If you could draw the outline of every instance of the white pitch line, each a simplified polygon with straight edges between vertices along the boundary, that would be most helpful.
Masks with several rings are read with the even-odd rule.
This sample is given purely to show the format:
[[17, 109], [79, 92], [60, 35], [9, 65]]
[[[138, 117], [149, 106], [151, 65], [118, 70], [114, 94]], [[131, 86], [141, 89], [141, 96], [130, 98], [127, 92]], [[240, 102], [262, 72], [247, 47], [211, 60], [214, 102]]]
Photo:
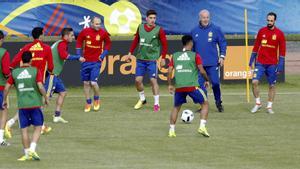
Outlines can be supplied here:
[[[100, 97], [113, 97], [117, 98], [119, 97], [123, 97], [134, 98], [139, 96], [137, 94], [131, 95], [118, 95], [102, 94], [100, 92]], [[230, 92], [226, 93], [222, 93], [222, 96], [244, 96], [247, 94], [240, 92]], [[279, 92], [275, 94], [278, 95], [300, 95], [300, 92]], [[74, 94], [72, 95], [68, 95], [65, 97], [70, 98], [82, 98], [84, 97], [83, 93], [82, 95], [78, 95]], [[160, 97], [173, 97], [173, 95], [169, 94], [160, 94]], [[269, 93], [263, 92], [262, 91], [261, 95], [266, 95]], [[210, 96], [213, 96], [213, 94], [211, 93], [207, 94]], [[16, 97], [16, 95], [10, 95], [10, 97]], [[149, 93], [147, 93], [145, 94], [148, 95], [153, 95]], [[54, 96], [56, 96], [55, 94]]]

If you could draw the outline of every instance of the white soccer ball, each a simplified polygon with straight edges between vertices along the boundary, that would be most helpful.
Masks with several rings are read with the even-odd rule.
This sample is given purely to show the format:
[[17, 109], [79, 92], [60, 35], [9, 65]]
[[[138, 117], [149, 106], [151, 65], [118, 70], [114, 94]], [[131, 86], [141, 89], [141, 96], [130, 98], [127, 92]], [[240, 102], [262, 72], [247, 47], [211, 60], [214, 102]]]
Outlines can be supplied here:
[[186, 109], [187, 110], [183, 110], [181, 117], [181, 120], [185, 123], [191, 123], [193, 121], [194, 117], [194, 113], [190, 110]]

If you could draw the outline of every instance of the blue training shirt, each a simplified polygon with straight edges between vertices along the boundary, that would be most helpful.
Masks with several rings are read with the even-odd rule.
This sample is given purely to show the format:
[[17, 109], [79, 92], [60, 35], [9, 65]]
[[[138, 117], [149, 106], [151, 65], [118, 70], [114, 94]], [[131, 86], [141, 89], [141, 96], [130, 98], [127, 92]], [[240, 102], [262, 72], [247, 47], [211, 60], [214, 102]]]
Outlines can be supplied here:
[[220, 55], [226, 56], [226, 51], [227, 43], [223, 33], [222, 32], [220, 28], [220, 27], [214, 25], [214, 24], [210, 23], [208, 26], [204, 27], [200, 24], [191, 31], [191, 36], [193, 37], [194, 49], [195, 52], [200, 54], [201, 57], [203, 62], [203, 66], [217, 66], [219, 58], [218, 53], [218, 46], [220, 50]]

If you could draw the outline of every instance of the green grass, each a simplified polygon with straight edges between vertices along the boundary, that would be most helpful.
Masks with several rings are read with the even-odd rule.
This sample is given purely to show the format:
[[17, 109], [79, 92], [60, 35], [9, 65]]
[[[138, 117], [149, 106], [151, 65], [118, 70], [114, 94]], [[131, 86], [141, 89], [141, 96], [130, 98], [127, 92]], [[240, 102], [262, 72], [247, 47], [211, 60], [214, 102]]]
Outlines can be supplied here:
[[[126, 87], [101, 87], [102, 105], [100, 112], [83, 113], [84, 100], [81, 88], [70, 88], [65, 104], [63, 114], [70, 124], [52, 124], [51, 118], [54, 107], [54, 99], [50, 106], [45, 109], [45, 119], [54, 130], [48, 135], [41, 137], [37, 150], [42, 159], [40, 162], [17, 162], [16, 159], [22, 155], [22, 149], [20, 133], [16, 125], [13, 129], [13, 138], [8, 141], [13, 145], [0, 149], [0, 169], [40, 169], [57, 168], [84, 169], [97, 168], [162, 169], [197, 169], [288, 169], [297, 169], [300, 165], [300, 154], [299, 150], [300, 142], [299, 122], [300, 118], [299, 107], [300, 95], [299, 91], [300, 83], [299, 76], [287, 76], [287, 84], [278, 84], [276, 100], [274, 104], [275, 115], [268, 115], [263, 108], [258, 114], [251, 114], [249, 111], [253, 105], [253, 98], [250, 104], [245, 102], [244, 85], [238, 84], [222, 85], [225, 113], [217, 113], [213, 102], [213, 98], [210, 94], [211, 104], [208, 125], [208, 130], [212, 136], [208, 139], [196, 133], [199, 123], [198, 113], [192, 124], [184, 124], [179, 120], [176, 126], [177, 138], [167, 138], [169, 111], [172, 105], [172, 96], [168, 95], [166, 86], [161, 86], [161, 112], [157, 113], [152, 112], [153, 101], [150, 88], [145, 88], [149, 104], [141, 110], [136, 111], [132, 109], [137, 99], [134, 86]], [[182, 108], [194, 110], [199, 107], [190, 102]], [[262, 85], [262, 99], [265, 104], [267, 85]], [[10, 116], [14, 114], [16, 107], [12, 105]], [[15, 104], [15, 98], [12, 93], [11, 104]]]

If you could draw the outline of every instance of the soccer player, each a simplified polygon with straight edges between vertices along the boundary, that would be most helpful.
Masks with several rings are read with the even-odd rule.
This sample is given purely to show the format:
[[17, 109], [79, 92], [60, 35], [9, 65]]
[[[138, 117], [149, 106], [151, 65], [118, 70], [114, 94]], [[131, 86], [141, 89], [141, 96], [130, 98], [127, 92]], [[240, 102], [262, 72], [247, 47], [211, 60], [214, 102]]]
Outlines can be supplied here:
[[[226, 54], [226, 49], [227, 45], [225, 37], [220, 28], [216, 26], [210, 22], [210, 15], [209, 11], [204, 9], [199, 12], [199, 25], [194, 28], [191, 33], [194, 43], [194, 51], [200, 54], [202, 58], [203, 62], [204, 69], [205, 69], [209, 77], [211, 82], [215, 100], [215, 102], [218, 112], [224, 112], [224, 108], [222, 104], [222, 101], [220, 85], [219, 70], [219, 66], [223, 66], [224, 61]], [[203, 77], [199, 73], [199, 86], [203, 88], [204, 81]], [[218, 51], [219, 48], [219, 53]]]
[[[35, 67], [31, 67], [32, 53], [29, 51], [23, 51], [22, 54], [22, 61], [23, 63], [21, 67], [16, 69], [12, 70], [12, 74], [7, 81], [4, 91], [4, 96], [3, 107], [7, 107], [7, 101], [6, 103], [8, 92], [12, 85], [16, 87], [18, 103], [19, 115], [19, 124], [21, 129], [22, 139], [25, 155], [18, 159], [18, 161], [35, 160], [40, 160], [39, 156], [36, 152], [36, 147], [41, 134], [42, 127], [44, 120], [43, 114], [41, 108], [43, 104], [43, 97], [47, 106], [48, 102], [48, 97], [46, 96], [46, 92], [43, 86], [43, 77], [42, 73]], [[30, 125], [34, 125], [34, 130], [31, 142], [29, 136], [28, 129]]]
[[62, 39], [55, 42], [52, 46], [52, 50], [53, 60], [54, 66], [53, 75], [48, 76], [45, 83], [45, 88], [47, 91], [47, 95], [51, 97], [53, 93], [58, 93], [58, 97], [57, 97], [55, 113], [53, 117], [53, 122], [55, 123], [59, 122], [64, 123], [68, 123], [61, 115], [61, 108], [62, 106], [67, 92], [61, 79], [58, 77], [61, 73], [63, 69], [64, 63], [67, 60], [78, 60], [84, 63], [85, 59], [79, 55], [70, 55], [68, 52], [68, 43], [72, 42], [74, 38], [74, 33], [72, 28], [63, 28], [61, 33]]
[[[168, 84], [169, 84], [168, 88], [170, 93], [174, 95], [174, 106], [171, 112], [170, 117], [170, 122], [169, 137], [176, 137], [175, 128], [175, 124], [178, 116], [178, 112], [179, 112], [182, 105], [187, 102], [186, 97], [190, 96], [196, 104], [200, 104], [202, 108], [201, 111], [200, 127], [198, 129], [199, 133], [206, 137], [210, 136], [206, 128], [206, 121], [207, 123], [209, 104], [205, 92], [200, 88], [198, 88], [198, 70], [205, 80], [205, 87], [209, 87], [209, 80], [207, 76], [206, 72], [202, 65], [202, 61], [200, 55], [196, 53], [191, 51], [193, 47], [193, 40], [190, 35], [186, 35], [182, 37], [183, 51], [177, 52], [173, 54], [172, 59], [169, 65], [168, 74]], [[175, 70], [174, 79], [175, 77], [175, 95], [174, 92], [174, 87], [171, 80], [172, 78], [173, 70]]]
[[255, 68], [253, 73], [252, 86], [253, 92], [255, 99], [256, 105], [252, 108], [251, 112], [255, 113], [262, 107], [260, 98], [259, 87], [258, 87], [260, 80], [264, 74], [266, 75], [269, 85], [267, 111], [270, 115], [274, 113], [272, 106], [274, 100], [275, 94], [275, 87], [277, 76], [277, 74], [284, 71], [284, 64], [286, 49], [286, 44], [284, 34], [281, 30], [276, 27], [275, 24], [277, 16], [275, 13], [271, 12], [267, 14], [267, 26], [260, 29], [257, 35], [254, 46], [249, 63], [250, 69], [255, 61]]
[[6, 108], [5, 110], [2, 106], [3, 100], [3, 92], [5, 84], [7, 79], [10, 74], [9, 63], [10, 65], [10, 56], [6, 49], [5, 49], [1, 47], [3, 43], [4, 39], [4, 33], [0, 30], [0, 71], [0, 110], [2, 114], [0, 124], [0, 146], [7, 146], [10, 144], [5, 141], [4, 137], [9, 138], [11, 138], [10, 132], [4, 132], [9, 130], [8, 129], [4, 130], [6, 126], [7, 115], [8, 113]]
[[146, 14], [146, 23], [139, 25], [138, 29], [135, 35], [135, 37], [131, 45], [130, 50], [127, 56], [126, 60], [128, 61], [133, 57], [133, 53], [138, 43], [139, 46], [136, 57], [137, 60], [136, 63], [135, 86], [139, 94], [139, 99], [134, 108], [136, 110], [141, 108], [146, 102], [144, 91], [143, 78], [146, 73], [148, 74], [152, 88], [152, 90], [154, 97], [154, 102], [153, 111], [157, 113], [160, 109], [159, 98], [159, 86], [157, 82], [157, 60], [160, 56], [160, 48], [163, 48], [161, 53], [162, 57], [161, 61], [160, 66], [165, 66], [165, 59], [167, 51], [167, 42], [165, 33], [163, 29], [159, 26], [155, 24], [157, 15], [156, 11], [152, 10], [148, 10]]
[[86, 61], [81, 64], [81, 80], [83, 81], [85, 97], [86, 97], [86, 103], [85, 107], [84, 112], [90, 112], [92, 104], [92, 100], [90, 96], [91, 87], [94, 92], [94, 96], [93, 109], [97, 112], [100, 108], [99, 86], [97, 82], [100, 71], [102, 61], [108, 53], [111, 47], [111, 41], [108, 32], [101, 28], [101, 19], [98, 17], [93, 17], [91, 24], [91, 28], [87, 28], [82, 30], [79, 34], [77, 39], [76, 48], [77, 54], [82, 56], [82, 47], [83, 49], [83, 56]]
[[[42, 42], [43, 36], [43, 28], [39, 27], [35, 27], [32, 31], [32, 36], [34, 40], [33, 42], [26, 45], [18, 52], [12, 61], [10, 65], [11, 70], [19, 65], [22, 66], [22, 54], [26, 51], [30, 51], [32, 54], [32, 61], [31, 63], [33, 67], [35, 67], [42, 73], [43, 77], [43, 84], [45, 80], [46, 68], [51, 75], [54, 69], [51, 48], [50, 46]], [[18, 115], [17, 113], [14, 117], [7, 122], [7, 127], [10, 132], [10, 129], [18, 119]], [[52, 130], [50, 126], [43, 125], [42, 132], [42, 134], [50, 132]]]

